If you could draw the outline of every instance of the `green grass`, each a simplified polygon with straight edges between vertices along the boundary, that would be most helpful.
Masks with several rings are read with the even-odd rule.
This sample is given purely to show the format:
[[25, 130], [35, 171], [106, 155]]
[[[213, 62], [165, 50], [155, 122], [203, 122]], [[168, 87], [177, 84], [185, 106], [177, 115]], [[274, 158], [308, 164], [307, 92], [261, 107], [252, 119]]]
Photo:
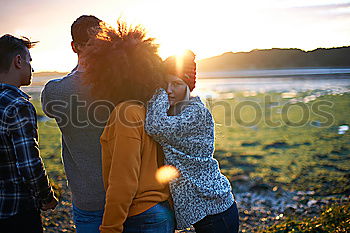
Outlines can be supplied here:
[[[234, 188], [235, 178], [239, 175], [244, 175], [253, 178], [258, 178], [267, 183], [283, 187], [288, 190], [314, 191], [317, 196], [332, 195], [350, 195], [350, 136], [348, 132], [343, 135], [338, 134], [338, 126], [344, 124], [350, 125], [350, 94], [322, 96], [306, 104], [290, 104], [288, 112], [282, 111], [283, 106], [288, 106], [288, 100], [282, 99], [280, 94], [276, 93], [259, 94], [252, 97], [245, 97], [237, 92], [235, 99], [211, 101], [208, 105], [212, 110], [216, 125], [216, 151], [214, 156], [218, 159], [223, 173], [231, 180]], [[349, 203], [344, 206], [336, 205], [324, 210], [321, 215], [314, 218], [294, 219], [288, 219], [270, 228], [265, 232], [347, 232], [341, 229], [349, 229]], [[39, 141], [41, 153], [49, 175], [57, 185], [57, 190], [65, 178], [63, 167], [61, 160], [61, 135], [53, 119], [43, 122], [39, 122]], [[326, 119], [310, 110], [320, 100], [334, 105], [321, 107], [321, 110], [327, 112], [328, 116], [332, 116], [331, 124], [325, 125]], [[245, 101], [252, 101], [247, 103], [251, 105], [261, 106], [261, 117], [254, 117], [257, 111], [250, 107], [243, 107], [239, 104]], [[310, 113], [308, 118], [304, 119], [305, 124], [298, 127], [292, 126], [293, 123], [303, 120], [301, 108], [301, 106]], [[39, 101], [35, 99], [33, 101], [39, 116], [43, 116]], [[273, 127], [265, 119], [270, 119], [274, 122], [280, 121], [282, 125]], [[320, 121], [318, 128], [310, 123], [315, 121]], [[302, 93], [297, 97], [302, 98], [310, 93]], [[259, 120], [254, 124], [246, 124], [255, 119]], [[267, 108], [271, 103], [273, 107], [272, 109]], [[237, 111], [237, 106], [241, 107], [241, 111]]]
[[[314, 101], [301, 105], [310, 112], [309, 117], [304, 120], [305, 124], [296, 128], [291, 124], [302, 120], [300, 108], [292, 104], [287, 114], [277, 110], [284, 107], [287, 101], [276, 94], [269, 94], [276, 103], [274, 109], [270, 112], [272, 121], [280, 120], [281, 126], [273, 127], [263, 119], [256, 125], [246, 125], [242, 123], [254, 120], [254, 109], [250, 107], [242, 108], [238, 117], [235, 109], [239, 103], [253, 101], [261, 106], [262, 116], [266, 111], [264, 100], [267, 95], [260, 95], [253, 97], [244, 97], [227, 100], [224, 104], [212, 101], [214, 119], [217, 123], [216, 130], [216, 149], [215, 156], [219, 161], [223, 172], [233, 181], [235, 176], [244, 174], [252, 177], [261, 177], [268, 183], [281, 185], [288, 189], [305, 190], [313, 190], [321, 194], [350, 192], [350, 185], [346, 176], [350, 174], [350, 138], [349, 133], [340, 136], [337, 131], [340, 124], [350, 125], [350, 119], [348, 115], [350, 111], [350, 94], [332, 96], [334, 95], [322, 96]], [[319, 120], [323, 123], [325, 119], [310, 110], [319, 101], [325, 101], [333, 103], [333, 107], [325, 106], [321, 109], [334, 118], [333, 123], [325, 127], [318, 127], [309, 123]], [[326, 182], [330, 189], [325, 189]]]
[[[45, 167], [50, 179], [50, 181], [58, 197], [62, 196], [61, 195], [63, 182], [65, 183], [66, 178], [61, 157], [61, 136], [60, 131], [54, 119], [50, 119], [47, 121], [38, 121], [39, 140], [40, 154], [44, 162]], [[45, 117], [45, 115], [42, 110], [39, 99], [34, 99], [30, 102], [32, 102], [36, 109], [38, 117], [38, 119]]]
[[[304, 111], [309, 113], [308, 117], [304, 119], [302, 126], [296, 127], [290, 124], [303, 120], [299, 105], [291, 104], [288, 112], [280, 110], [289, 105], [287, 100], [281, 98], [278, 93], [269, 93], [264, 95], [260, 94], [254, 97], [244, 97], [239, 95], [234, 99], [222, 101], [213, 101], [209, 104], [213, 109], [213, 115], [216, 122], [216, 151], [214, 156], [218, 159], [222, 171], [232, 182], [234, 190], [236, 179], [240, 175], [261, 179], [265, 183], [282, 187], [288, 190], [307, 191], [315, 191], [315, 195], [321, 199], [327, 195], [334, 195], [340, 197], [350, 196], [350, 136], [348, 132], [343, 135], [338, 135], [338, 126], [343, 124], [350, 125], [350, 94], [322, 96], [313, 101], [301, 105]], [[260, 232], [350, 232], [349, 216], [350, 218], [349, 203], [344, 205], [337, 204], [324, 210], [321, 214], [312, 218], [303, 216], [288, 218]], [[242, 108], [238, 112], [235, 108], [244, 101], [254, 101], [247, 104], [257, 103], [257, 106], [261, 106], [261, 121], [255, 124], [248, 125], [244, 123], [253, 121], [257, 111], [252, 107]], [[310, 111], [317, 106], [317, 103], [331, 103], [320, 108], [327, 113], [331, 124], [324, 125], [328, 120], [320, 116], [320, 112]], [[271, 126], [265, 119], [270, 119], [274, 122], [280, 121], [281, 125], [276, 127]], [[271, 102], [275, 102], [272, 109], [264, 107]], [[319, 128], [310, 122], [320, 121]], [[271, 96], [271, 101], [266, 101], [266, 95]], [[309, 93], [301, 93], [300, 99]]]

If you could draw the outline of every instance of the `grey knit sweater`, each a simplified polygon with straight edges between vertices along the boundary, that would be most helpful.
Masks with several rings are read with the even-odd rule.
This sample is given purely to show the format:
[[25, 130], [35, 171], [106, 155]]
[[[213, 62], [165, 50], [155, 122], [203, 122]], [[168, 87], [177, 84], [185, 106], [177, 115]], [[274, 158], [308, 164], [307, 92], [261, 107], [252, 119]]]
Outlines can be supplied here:
[[74, 205], [83, 210], [92, 211], [104, 209], [105, 199], [105, 194], [102, 177], [102, 166], [100, 137], [103, 131], [105, 123], [108, 118], [108, 111], [98, 111], [99, 102], [93, 102], [89, 96], [90, 90], [84, 85], [80, 76], [80, 72], [75, 71], [60, 79], [50, 80], [43, 89], [41, 97], [43, 109], [47, 116], [55, 119], [62, 133], [62, 157], [66, 175], [68, 180], [68, 184], [72, 192], [72, 200]]
[[146, 132], [156, 140], [162, 146], [165, 156], [165, 163], [176, 167], [180, 173], [180, 177], [170, 182], [170, 188], [174, 203], [175, 214], [178, 228], [183, 229], [199, 221], [208, 215], [217, 214], [226, 210], [235, 202], [231, 190], [230, 183], [227, 178], [220, 173], [218, 162], [213, 158], [214, 146], [214, 122], [211, 114], [198, 97], [191, 98], [189, 103], [181, 113], [175, 116], [167, 116], [167, 112], [170, 107], [167, 94], [164, 89], [160, 89], [149, 102], [148, 106], [145, 126]]

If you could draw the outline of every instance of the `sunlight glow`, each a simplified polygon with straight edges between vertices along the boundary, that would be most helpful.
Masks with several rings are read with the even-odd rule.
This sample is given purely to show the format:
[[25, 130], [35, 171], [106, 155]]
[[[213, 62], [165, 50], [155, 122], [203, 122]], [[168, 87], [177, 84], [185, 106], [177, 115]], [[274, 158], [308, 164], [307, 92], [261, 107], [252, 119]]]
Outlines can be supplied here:
[[159, 168], [156, 173], [156, 178], [158, 182], [162, 184], [166, 184], [175, 179], [178, 177], [179, 177], [179, 173], [177, 169], [173, 166], [169, 165], [166, 165]]
[[[345, 46], [349, 44], [350, 32], [347, 27], [350, 25], [349, 2], [345, 0], [284, 0], [268, 0], [264, 1], [256, 0], [247, 1], [237, 0], [227, 0], [207, 1], [195, 0], [191, 1], [183, 0], [174, 1], [166, 0], [151, 0], [147, 1], [137, 0], [104, 0], [100, 2], [87, 2], [83, 0], [78, 0], [68, 3], [68, 0], [56, 1], [37, 0], [30, 4], [15, 4], [16, 1], [8, 1], [5, 6], [0, 9], [0, 19], [3, 23], [0, 30], [0, 34], [10, 33], [19, 36], [26, 36], [36, 41], [41, 41], [32, 51], [36, 58], [33, 62], [38, 71], [53, 70], [70, 69], [76, 65], [76, 57], [70, 49], [70, 26], [77, 17], [83, 14], [90, 14], [95, 15], [115, 27], [117, 19], [121, 17], [129, 24], [142, 24], [148, 32], [147, 36], [155, 38], [159, 46], [159, 54], [163, 59], [169, 56], [177, 54], [185, 49], [191, 49], [196, 55], [197, 60], [219, 55], [226, 52], [232, 52], [249, 51], [255, 49], [286, 48], [298, 48], [306, 50], [311, 50], [320, 47], [328, 47]], [[18, 13], [26, 17], [17, 17]], [[69, 8], [63, 7], [69, 4]]]

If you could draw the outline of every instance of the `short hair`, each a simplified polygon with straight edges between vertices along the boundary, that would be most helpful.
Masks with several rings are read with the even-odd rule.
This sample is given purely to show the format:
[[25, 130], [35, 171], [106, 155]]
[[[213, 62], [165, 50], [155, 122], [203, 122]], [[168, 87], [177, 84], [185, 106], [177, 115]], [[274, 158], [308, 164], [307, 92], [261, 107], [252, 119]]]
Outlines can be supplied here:
[[0, 38], [0, 73], [6, 73], [10, 70], [11, 63], [14, 57], [19, 54], [24, 57], [26, 54], [26, 48], [30, 49], [30, 48], [34, 47], [37, 42], [31, 42], [27, 37], [17, 38], [9, 34], [6, 34]]
[[83, 45], [87, 43], [89, 39], [93, 29], [99, 27], [102, 20], [101, 20], [94, 16], [90, 15], [82, 15], [75, 20], [71, 26], [71, 34], [73, 42]]

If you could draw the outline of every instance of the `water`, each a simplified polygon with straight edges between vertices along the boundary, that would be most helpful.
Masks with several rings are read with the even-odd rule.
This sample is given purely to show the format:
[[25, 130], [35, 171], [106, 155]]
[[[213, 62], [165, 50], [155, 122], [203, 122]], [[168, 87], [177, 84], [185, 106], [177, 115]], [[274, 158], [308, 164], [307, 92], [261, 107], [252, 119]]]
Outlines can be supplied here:
[[[196, 88], [193, 94], [203, 96], [209, 96], [214, 97], [219, 94], [245, 91], [254, 93], [277, 92], [283, 93], [292, 91], [295, 92], [301, 92], [313, 90], [318, 90], [331, 93], [342, 93], [349, 92], [350, 88], [350, 69], [346, 68], [347, 69], [321, 68], [323, 69], [296, 69], [274, 70], [243, 70], [223, 72], [199, 72], [197, 81]], [[38, 95], [41, 91], [45, 83], [49, 80], [58, 77], [35, 77], [31, 86], [21, 88], [25, 91], [31, 94]]]
[[236, 91], [254, 91], [263, 93], [272, 91], [279, 92], [283, 92], [293, 90], [295, 90], [299, 92], [304, 91], [319, 89], [325, 90], [326, 89], [335, 89], [348, 90], [350, 87], [350, 75], [346, 76], [338, 77], [330, 75], [326, 77], [316, 77], [308, 78], [292, 77], [292, 76], [281, 78], [231, 78], [209, 79], [199, 79], [197, 82], [197, 87], [200, 92], [207, 91], [223, 92]]
[[199, 72], [197, 76], [204, 78], [214, 78], [247, 77], [273, 77], [296, 76], [302, 76], [323, 75], [349, 74], [350, 74], [350, 68], [305, 68], [301, 69], [279, 69], [257, 70], [239, 70], [219, 72]]
[[196, 85], [195, 94], [202, 96], [209, 96], [214, 98], [218, 95], [222, 96], [225, 93], [243, 92], [258, 93], [275, 92], [287, 94], [291, 92], [302, 92], [318, 90], [323, 93], [334, 94], [340, 94], [350, 91], [350, 69], [289, 69], [285, 70], [256, 70], [240, 71], [222, 72], [198, 73], [199, 78]]

